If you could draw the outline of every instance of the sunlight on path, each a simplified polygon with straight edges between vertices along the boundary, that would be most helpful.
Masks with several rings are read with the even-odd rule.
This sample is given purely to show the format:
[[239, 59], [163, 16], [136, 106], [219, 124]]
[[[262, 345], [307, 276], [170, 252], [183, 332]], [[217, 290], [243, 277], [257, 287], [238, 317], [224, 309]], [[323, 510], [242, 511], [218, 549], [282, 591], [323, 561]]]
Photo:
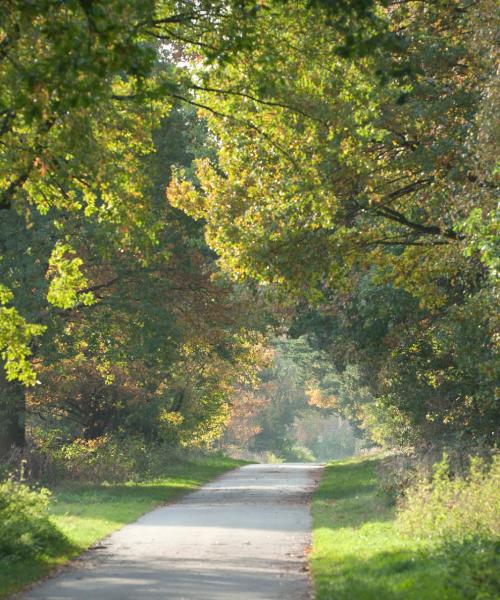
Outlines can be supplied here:
[[310, 495], [320, 474], [321, 466], [306, 464], [286, 464], [282, 465], [249, 465], [225, 475], [176, 503], [153, 511], [106, 539], [98, 548], [88, 552], [58, 575], [21, 596], [22, 600], [87, 600], [94, 597], [103, 600], [157, 600], [169, 598], [179, 600], [271, 600], [275, 599], [304, 600], [312, 597], [305, 554], [310, 541], [311, 520], [309, 510]]

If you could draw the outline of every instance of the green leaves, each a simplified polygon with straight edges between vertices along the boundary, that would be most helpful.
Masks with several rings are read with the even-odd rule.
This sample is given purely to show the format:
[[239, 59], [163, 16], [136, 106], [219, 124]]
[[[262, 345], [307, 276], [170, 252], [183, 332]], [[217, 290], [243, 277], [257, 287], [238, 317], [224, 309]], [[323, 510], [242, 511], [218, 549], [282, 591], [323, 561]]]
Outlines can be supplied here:
[[488, 270], [493, 282], [497, 282], [500, 268], [499, 235], [498, 215], [496, 210], [492, 210], [483, 217], [483, 209], [479, 208], [474, 208], [462, 223], [458, 225], [457, 229], [467, 235], [467, 243], [464, 250], [465, 256], [472, 257], [477, 254], [482, 262]]
[[[226, 281], [212, 279], [216, 261], [234, 279], [271, 284], [305, 305], [315, 305], [330, 328], [310, 328], [340, 370], [345, 399], [338, 404], [359, 423], [370, 419], [383, 438], [408, 443], [456, 434], [464, 422], [475, 440], [485, 433], [492, 416], [494, 324], [484, 307], [496, 297], [495, 166], [490, 148], [494, 141], [495, 67], [489, 47], [494, 38], [488, 22], [490, 2], [374, 2], [367, 0], [280, 2], [196, 2], [107, 0], [29, 3], [11, 0], [0, 33], [0, 209], [8, 215], [2, 228], [1, 346], [10, 375], [31, 383], [30, 348], [45, 326], [55, 356], [103, 357], [98, 370], [137, 368], [165, 400], [167, 414], [179, 412], [160, 374], [167, 370], [186, 401], [184, 422], [218, 431], [228, 412], [226, 398], [236, 375], [232, 363], [247, 355], [243, 303]], [[191, 112], [174, 112], [172, 122], [164, 121], [175, 101], [189, 103]], [[192, 118], [196, 109], [206, 118], [209, 133]], [[164, 192], [172, 165], [174, 170], [165, 204]], [[185, 130], [202, 130], [201, 142]]]
[[50, 303], [59, 308], [66, 309], [74, 307], [78, 302], [87, 307], [94, 303], [95, 299], [91, 291], [82, 291], [88, 287], [88, 282], [81, 270], [84, 261], [79, 257], [69, 258], [77, 254], [69, 244], [61, 244], [56, 245], [49, 260], [49, 270], [48, 274], [51, 279], [48, 290], [47, 299]]
[[217, 160], [197, 163], [197, 182], [183, 180], [179, 172], [171, 184], [168, 197], [191, 216], [205, 220], [207, 240], [219, 256], [219, 264], [235, 278], [275, 285], [302, 305], [317, 307], [324, 320], [301, 331], [319, 339], [340, 371], [358, 370], [357, 384], [366, 394], [344, 390], [343, 410], [359, 422], [369, 423], [379, 440], [398, 444], [447, 443], [461, 435], [465, 443], [494, 443], [490, 423], [499, 417], [489, 399], [495, 395], [493, 362], [497, 354], [495, 318], [486, 304], [497, 302], [497, 251], [495, 155], [497, 120], [493, 106], [498, 95], [490, 49], [495, 45], [487, 18], [494, 8], [488, 3], [470, 4], [457, 0], [450, 3], [403, 3], [341, 2], [279, 3], [256, 19], [255, 28], [261, 43], [250, 51], [243, 48], [236, 61], [205, 71], [196, 98], [218, 144]]
[[30, 363], [31, 345], [33, 338], [42, 334], [46, 328], [41, 325], [29, 323], [21, 316], [15, 307], [4, 306], [13, 295], [2, 286], [0, 290], [2, 296], [0, 310], [0, 350], [8, 380], [18, 379], [27, 385], [33, 385], [36, 380], [36, 375]]

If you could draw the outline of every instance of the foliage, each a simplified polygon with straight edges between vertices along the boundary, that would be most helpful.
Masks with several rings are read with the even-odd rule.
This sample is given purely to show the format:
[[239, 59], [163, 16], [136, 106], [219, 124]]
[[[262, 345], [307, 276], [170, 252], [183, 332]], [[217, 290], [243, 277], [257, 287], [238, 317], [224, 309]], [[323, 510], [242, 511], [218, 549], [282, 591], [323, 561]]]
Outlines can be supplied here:
[[449, 585], [460, 589], [463, 598], [495, 598], [500, 584], [498, 575], [499, 569], [500, 534], [499, 525], [500, 501], [498, 492], [500, 480], [500, 459], [496, 454], [489, 465], [479, 458], [472, 458], [469, 470], [465, 475], [452, 474], [448, 458], [443, 456], [442, 461], [434, 465], [434, 473], [431, 479], [422, 478], [407, 489], [404, 500], [398, 512], [398, 526], [404, 535], [429, 540], [437, 547], [449, 569], [448, 580]]
[[314, 462], [316, 458], [308, 447], [297, 445], [299, 444], [294, 444], [289, 448], [285, 448], [283, 453], [283, 457], [286, 462], [298, 462], [302, 463], [307, 462]]
[[0, 483], [0, 564], [22, 559], [45, 555], [52, 556], [62, 551], [69, 546], [65, 536], [50, 522], [48, 510], [50, 494], [46, 489], [37, 490], [31, 489], [25, 484], [9, 480]]
[[23, 377], [27, 383], [34, 383], [35, 376], [31, 369], [29, 362], [29, 357], [31, 353], [29, 349], [29, 343], [32, 337], [43, 333], [44, 327], [41, 325], [26, 323], [14, 306], [9, 307], [5, 306], [12, 298], [12, 292], [3, 285], [0, 301], [0, 339], [8, 340], [12, 340], [2, 356], [5, 362], [5, 369], [8, 377], [12, 379]]
[[[371, 0], [242, 0], [166, 0], [6, 1], [0, 32], [0, 451], [27, 458], [31, 475], [115, 481], [160, 473], [172, 449], [211, 448], [229, 425], [224, 443], [249, 447], [273, 460], [321, 455], [311, 431], [335, 422], [336, 453], [358, 448], [353, 435], [370, 435], [374, 443], [428, 456], [445, 448], [458, 449], [459, 461], [480, 446], [487, 456], [498, 442], [498, 315], [493, 309], [498, 303], [498, 10], [493, 0], [381, 1]], [[436, 571], [454, 572], [466, 595], [474, 594], [473, 564], [483, 593], [490, 594], [495, 542], [489, 533], [458, 535], [474, 505], [495, 495], [477, 463], [467, 478], [448, 481], [442, 472], [409, 492], [407, 520], [426, 539], [402, 540], [394, 529], [392, 509], [374, 496], [372, 464], [328, 469], [323, 489], [337, 502], [333, 511], [345, 527], [334, 554], [318, 562], [323, 595], [377, 597], [405, 593], [410, 598], [456, 593], [436, 584]], [[403, 467], [389, 485], [398, 494], [414, 472]], [[288, 328], [289, 339], [275, 338], [273, 363], [263, 334], [282, 336]], [[362, 515], [376, 511], [384, 522], [364, 523]], [[324, 499], [326, 528], [330, 528], [331, 501]], [[332, 585], [327, 572], [333, 563], [339, 577]], [[339, 475], [341, 492], [333, 490], [332, 473]], [[425, 504], [433, 508], [415, 521]], [[345, 418], [353, 425], [344, 437]]]
[[[498, 320], [490, 307], [498, 303], [496, 254], [497, 98], [494, 7], [491, 0], [387, 3], [368, 0], [337, 2], [195, 2], [184, 12], [176, 2], [40, 2], [32, 5], [10, 0], [1, 28], [0, 167], [1, 249], [0, 346], [8, 378], [43, 385], [28, 395], [28, 406], [70, 421], [89, 412], [95, 419], [73, 434], [90, 437], [138, 426], [144, 435], [165, 437], [178, 444], [210, 445], [230, 419], [232, 390], [252, 385], [238, 380], [238, 370], [251, 364], [252, 347], [261, 345], [254, 291], [231, 285], [218, 271], [217, 261], [235, 279], [271, 284], [297, 302], [292, 336], [306, 335], [316, 351], [331, 362], [330, 373], [315, 371], [308, 382], [311, 404], [341, 413], [381, 444], [402, 446], [495, 444], [498, 409], [494, 401], [498, 367]], [[23, 438], [25, 398], [8, 400], [17, 412], [5, 448]], [[75, 372], [87, 362], [99, 398], [84, 398]], [[282, 441], [291, 422], [282, 410]], [[266, 438], [264, 423], [254, 438]]]
[[377, 493], [376, 467], [380, 456], [333, 462], [326, 466], [312, 502], [313, 528], [312, 551], [310, 557], [312, 575], [318, 600], [331, 598], [369, 600], [382, 597], [393, 598], [440, 600], [444, 598], [459, 600], [460, 594], [448, 595], [443, 582], [442, 562], [426, 550], [425, 543], [403, 538], [398, 532], [394, 522], [394, 510]]
[[353, 428], [346, 421], [339, 417], [334, 403], [329, 400], [315, 402], [336, 375], [329, 362], [327, 355], [312, 348], [305, 339], [275, 338], [267, 351], [267, 362], [261, 370], [257, 381], [251, 386], [241, 386], [236, 388], [231, 397], [232, 407], [231, 417], [224, 438], [224, 445], [236, 446], [249, 452], [248, 456], [270, 452], [277, 457], [290, 461], [314, 460], [314, 456], [330, 459], [338, 455], [353, 455], [356, 445]]
[[[2, 305], [9, 303], [0, 313], [0, 350], [9, 362], [8, 376], [33, 385], [35, 377], [28, 357], [45, 327], [39, 326], [46, 314], [90, 304], [97, 285], [100, 290], [104, 281], [90, 282], [88, 270], [99, 270], [95, 255], [123, 254], [134, 257], [144, 267], [155, 268], [148, 260], [164, 251], [156, 199], [150, 192], [150, 171], [143, 166], [155, 149], [154, 134], [177, 100], [189, 101], [190, 76], [178, 65], [181, 40], [194, 39], [207, 60], [223, 60], [226, 54], [251, 39], [249, 25], [256, 7], [250, 2], [190, 2], [184, 11], [174, 0], [67, 2], [8, 0], [4, 7], [0, 29], [0, 210], [9, 222], [10, 234], [2, 231], [2, 239], [8, 239], [8, 248], [1, 248], [2, 259], [16, 242], [18, 249], [14, 270], [2, 260]], [[43, 285], [28, 283], [23, 261], [32, 256], [33, 269]], [[39, 303], [35, 310], [29, 310], [25, 303], [34, 290]], [[49, 238], [34, 245], [25, 237], [35, 238], [48, 228]], [[220, 42], [210, 45], [207, 38], [214, 35]], [[44, 343], [51, 337], [46, 331]]]
[[494, 455], [492, 463], [488, 466], [479, 458], [472, 458], [469, 472], [465, 475], [451, 476], [449, 462], [445, 456], [441, 462], [435, 464], [434, 473], [430, 481], [422, 479], [408, 489], [398, 516], [398, 521], [403, 532], [414, 537], [422, 537], [435, 541], [450, 541], [463, 542], [476, 538], [498, 540], [500, 534], [498, 516], [500, 512], [500, 499], [498, 493], [500, 481], [500, 458]]
[[[208, 91], [200, 97], [208, 104], [207, 119], [221, 142], [217, 165], [199, 162], [200, 190], [193, 188], [185, 194], [172, 183], [170, 197], [195, 216], [207, 218], [208, 239], [235, 275], [253, 275], [264, 281], [281, 281], [315, 295], [319, 287], [351, 276], [351, 267], [379, 264], [383, 276], [418, 296], [428, 306], [441, 303], [438, 280], [442, 272], [466, 275], [471, 266], [459, 259], [467, 241], [453, 230], [474, 207], [472, 199], [456, 198], [456, 192], [474, 179], [474, 150], [469, 146], [481, 100], [482, 86], [470, 69], [464, 76], [462, 66], [468, 61], [490, 81], [494, 78], [493, 68], [482, 48], [476, 47], [475, 32], [469, 21], [481, 23], [488, 6], [475, 7], [458, 2], [439, 2], [431, 7], [411, 2], [392, 7], [386, 16], [400, 37], [402, 47], [393, 59], [381, 48], [361, 60], [334, 59], [330, 70], [325, 69], [324, 57], [335, 45], [340, 32], [299, 3], [283, 12], [276, 11], [257, 22], [263, 44], [253, 56], [253, 66], [242, 70], [234, 66], [199, 74], [207, 80], [207, 89], [219, 91], [215, 98]], [[391, 81], [380, 81], [376, 76], [394, 60], [409, 60], [419, 65], [418, 71]], [[495, 207], [493, 193], [483, 199], [485, 211]], [[466, 164], [456, 162], [464, 150], [468, 152]], [[224, 110], [239, 117], [219, 119]], [[450, 212], [453, 206], [459, 209], [455, 223]], [[265, 61], [272, 65], [273, 74], [266, 69]]]
[[462, 598], [474, 600], [481, 598], [493, 600], [497, 597], [500, 584], [498, 573], [500, 565], [500, 544], [498, 540], [476, 538], [460, 543], [446, 543], [442, 549], [449, 569], [448, 582], [450, 588], [458, 590]]
[[299, 300], [297, 335], [310, 335], [319, 349], [329, 352], [341, 379], [348, 368], [357, 372], [358, 389], [345, 396], [344, 414], [372, 432], [377, 443], [417, 447], [436, 441], [443, 446], [460, 443], [495, 445], [497, 434], [489, 424], [499, 422], [494, 388], [498, 379], [498, 321], [492, 307], [498, 303], [495, 258], [496, 254], [497, 120], [493, 107], [498, 94], [495, 61], [495, 7], [487, 0], [478, 3], [446, 0], [434, 3], [404, 2], [369, 7], [385, 33], [398, 41], [389, 52], [386, 44], [375, 45], [369, 53], [337, 53], [345, 32], [308, 4], [299, 3], [266, 13], [254, 23], [262, 41], [258, 49], [242, 50], [236, 62], [201, 72], [198, 101], [219, 144], [217, 161], [198, 160], [196, 183], [177, 172], [169, 187], [169, 199], [192, 216], [206, 220], [207, 240], [220, 256], [220, 264], [237, 279], [253, 279], [278, 286]]
[[[432, 542], [427, 535], [428, 529], [419, 530], [417, 518], [413, 520], [414, 527], [412, 536], [402, 535], [396, 519], [396, 511], [378, 492], [377, 471], [381, 456], [332, 463], [327, 466], [313, 499], [313, 546], [311, 556], [311, 568], [318, 600], [330, 598], [348, 599], [354, 597], [364, 600], [380, 598], [430, 599], [437, 600], [494, 599], [498, 590], [498, 550], [491, 541], [477, 539], [464, 544], [435, 537]], [[437, 514], [444, 515], [447, 509], [436, 502]], [[423, 502], [419, 507], [425, 512]], [[423, 519], [428, 518], [421, 512]]]
[[[71, 230], [72, 247], [58, 240], [65, 225], [56, 226], [48, 216], [34, 214], [32, 227], [26, 228], [22, 217], [9, 209], [0, 229], [5, 238], [3, 260], [11, 287], [20, 291], [17, 302], [25, 315], [34, 315], [46, 332], [40, 344], [31, 344], [28, 359], [32, 380], [39, 383], [28, 391], [14, 390], [20, 398], [8, 400], [5, 411], [11, 412], [16, 423], [25, 423], [29, 432], [44, 425], [61, 431], [65, 442], [81, 437], [89, 440], [110, 433], [140, 433], [150, 440], [162, 438], [165, 443], [210, 446], [229, 417], [228, 395], [235, 384], [251, 380], [259, 362], [258, 306], [245, 290], [235, 290], [217, 271], [212, 254], [205, 247], [201, 227], [164, 201], [164, 187], [168, 179], [170, 165], [178, 161], [188, 165], [203, 143], [204, 134], [192, 111], [177, 108], [154, 129], [154, 153], [140, 159], [145, 193], [149, 203], [148, 216], [155, 225], [155, 245], [137, 239], [137, 245], [111, 244], [113, 228], [107, 221], [93, 221], [78, 212], [65, 222]], [[23, 430], [9, 439], [7, 422], [2, 423], [0, 454], [7, 452], [12, 444], [22, 444]], [[172, 413], [179, 426], [169, 427], [163, 416]], [[29, 280], [30, 294], [21, 292]], [[47, 295], [55, 301], [47, 308]], [[13, 299], [7, 290], [4, 300]], [[27, 246], [33, 249], [27, 253], [22, 249]], [[16, 237], [8, 232], [18, 230]]]
[[75, 481], [97, 482], [108, 481], [112, 482], [133, 479], [140, 470], [140, 452], [145, 455], [145, 450], [138, 440], [128, 440], [126, 445], [105, 437], [87, 440], [75, 439], [71, 444], [65, 445], [53, 452], [54, 470], [60, 478]]
[[36, 432], [37, 437], [22, 449], [16, 448], [0, 466], [0, 473], [5, 473], [21, 481], [25, 480], [51, 486], [60, 485], [96, 483], [106, 482], [110, 483], [140, 481], [162, 476], [175, 465], [181, 465], [185, 460], [193, 464], [198, 458], [202, 461], [211, 456], [204, 447], [200, 448], [196, 443], [182, 446], [171, 440], [167, 442], [161, 439], [147, 440], [140, 435], [131, 433], [126, 436], [108, 434], [91, 439], [74, 438], [67, 442], [61, 441], [63, 432], [52, 429], [48, 435], [44, 432]]
[[293, 438], [300, 444], [306, 447], [317, 460], [321, 462], [356, 455], [359, 451], [363, 444], [362, 440], [356, 437], [356, 433], [348, 421], [336, 414], [327, 415], [322, 411], [306, 411], [296, 418], [293, 424]]
[[[52, 489], [49, 505], [51, 526], [66, 543], [62, 545], [51, 544], [49, 556], [39, 553], [17, 559], [0, 560], [0, 598], [5, 598], [32, 582], [43, 577], [99, 540], [126, 524], [134, 521], [142, 514], [165, 502], [173, 500], [224, 472], [241, 464], [235, 461], [219, 455], [201, 456], [173, 456], [167, 461], [165, 455], [159, 454], [158, 459], [161, 469], [153, 479], [116, 484], [66, 484]], [[18, 505], [18, 510], [24, 510]]]

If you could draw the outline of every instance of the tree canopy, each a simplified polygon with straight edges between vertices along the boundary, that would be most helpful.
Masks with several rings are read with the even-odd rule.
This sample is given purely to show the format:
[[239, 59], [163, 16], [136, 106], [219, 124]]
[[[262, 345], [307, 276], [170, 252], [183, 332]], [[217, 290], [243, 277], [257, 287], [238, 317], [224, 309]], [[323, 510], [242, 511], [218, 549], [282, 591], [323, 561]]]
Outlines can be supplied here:
[[364, 420], [382, 431], [378, 438], [411, 444], [463, 436], [492, 443], [496, 436], [490, 424], [498, 419], [495, 397], [497, 337], [497, 242], [496, 199], [498, 120], [494, 115], [499, 92], [496, 74], [494, 8], [489, 2], [446, 1], [433, 3], [407, 2], [373, 6], [381, 43], [366, 51], [341, 52], [345, 32], [328, 20], [328, 10], [300, 3], [270, 12], [256, 22], [261, 46], [240, 52], [239, 59], [218, 69], [201, 71], [200, 104], [219, 145], [217, 161], [197, 161], [197, 183], [184, 179], [180, 171], [169, 186], [169, 200], [196, 218], [205, 219], [208, 242], [220, 256], [220, 262], [236, 279], [253, 278], [267, 285], [277, 285], [302, 302], [300, 331], [321, 339], [341, 369], [358, 364], [373, 399]]
[[[7, 0], [0, 24], [0, 346], [4, 370], [2, 411], [9, 434], [6, 445], [23, 438], [26, 405], [39, 418], [65, 417], [85, 436], [101, 435], [107, 427], [141, 429], [145, 435], [212, 441], [229, 421], [233, 390], [254, 385], [266, 361], [265, 339], [284, 332], [304, 340], [329, 363], [329, 375], [317, 378], [314, 397], [317, 406], [342, 414], [381, 443], [415, 447], [438, 443], [495, 444], [498, 413], [494, 390], [498, 376], [498, 295], [497, 156], [498, 140], [497, 13], [492, 0], [440, 0], [436, 2], [376, 0], [300, 0], [139, 1], [101, 0], [39, 1]], [[93, 382], [94, 394], [83, 393], [83, 375]]]

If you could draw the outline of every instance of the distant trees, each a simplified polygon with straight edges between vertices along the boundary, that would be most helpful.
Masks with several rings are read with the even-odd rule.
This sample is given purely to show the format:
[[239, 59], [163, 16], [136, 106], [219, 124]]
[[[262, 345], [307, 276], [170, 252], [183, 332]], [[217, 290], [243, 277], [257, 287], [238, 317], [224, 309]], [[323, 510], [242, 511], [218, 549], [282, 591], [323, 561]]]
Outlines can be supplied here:
[[311, 347], [306, 339], [277, 338], [273, 340], [267, 351], [267, 364], [261, 370], [257, 381], [250, 386], [236, 388], [232, 396], [233, 410], [223, 440], [226, 446], [263, 455], [270, 452], [279, 459], [294, 460], [314, 459], [327, 460], [351, 455], [363, 445], [362, 433], [340, 416], [341, 404], [347, 401], [344, 390], [335, 389], [337, 397], [329, 396], [331, 382], [337, 380], [338, 375], [332, 366], [328, 354]]

